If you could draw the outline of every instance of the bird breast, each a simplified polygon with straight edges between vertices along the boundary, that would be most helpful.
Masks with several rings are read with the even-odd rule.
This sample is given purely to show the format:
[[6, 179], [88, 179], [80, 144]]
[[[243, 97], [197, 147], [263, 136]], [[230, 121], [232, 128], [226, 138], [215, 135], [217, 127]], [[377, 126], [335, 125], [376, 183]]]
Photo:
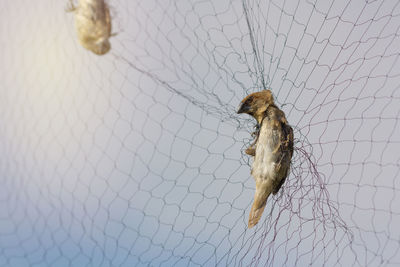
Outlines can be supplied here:
[[275, 127], [271, 127], [271, 123], [274, 123], [265, 118], [261, 125], [258, 139], [256, 147], [256, 151], [254, 161], [252, 165], [252, 174], [255, 179], [256, 180], [260, 179], [264, 180], [269, 179], [276, 180], [276, 171], [275, 171], [278, 160], [278, 154], [277, 147], [278, 149], [280, 144], [279, 137], [279, 130]]

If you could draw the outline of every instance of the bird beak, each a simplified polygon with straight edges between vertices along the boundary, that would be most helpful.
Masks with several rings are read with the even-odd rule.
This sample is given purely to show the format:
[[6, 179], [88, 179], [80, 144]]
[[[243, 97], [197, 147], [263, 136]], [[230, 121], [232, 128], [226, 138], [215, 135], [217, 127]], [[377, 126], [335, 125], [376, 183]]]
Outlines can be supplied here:
[[250, 110], [250, 106], [245, 102], [241, 104], [237, 112], [239, 114], [244, 113], [248, 113]]

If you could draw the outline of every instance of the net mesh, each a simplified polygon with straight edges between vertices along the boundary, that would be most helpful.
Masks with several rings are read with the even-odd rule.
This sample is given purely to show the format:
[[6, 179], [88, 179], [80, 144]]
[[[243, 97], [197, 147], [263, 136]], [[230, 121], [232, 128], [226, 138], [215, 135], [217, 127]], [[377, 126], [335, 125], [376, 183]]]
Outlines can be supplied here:
[[[99, 57], [82, 48], [77, 40], [73, 22], [73, 14], [65, 12], [67, 1], [43, 1], [9, 0], [0, 2], [1, 75], [0, 84], [0, 266], [7, 266], [249, 266], [396, 266], [400, 264], [400, 207], [399, 152], [400, 82], [399, 47], [400, 5], [395, 1], [290, 1], [230, 0], [210, 1], [110, 0], [115, 36], [111, 38], [112, 49], [107, 55]], [[261, 221], [254, 229], [246, 229], [255, 186], [250, 171], [251, 159], [243, 151], [252, 141], [253, 119], [235, 114], [238, 104], [247, 94], [267, 88], [272, 90], [278, 106], [282, 108], [295, 131], [295, 148], [290, 175], [279, 193], [269, 199]]]

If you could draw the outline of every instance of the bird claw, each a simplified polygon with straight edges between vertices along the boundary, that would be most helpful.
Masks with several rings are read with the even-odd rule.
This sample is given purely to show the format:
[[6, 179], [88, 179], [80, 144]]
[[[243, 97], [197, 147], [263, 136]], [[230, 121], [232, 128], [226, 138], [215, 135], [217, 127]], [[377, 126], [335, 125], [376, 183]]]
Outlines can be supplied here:
[[257, 123], [254, 127], [254, 131], [251, 135], [254, 137], [258, 136], [260, 129], [260, 125], [258, 124]]
[[250, 146], [250, 147], [245, 150], [245, 153], [251, 156], [255, 156], [255, 153], [256, 151], [253, 145]]
[[257, 142], [260, 130], [260, 128], [258, 124], [255, 127], [254, 125], [255, 131], [251, 133], [251, 135], [254, 139], [253, 143], [245, 150], [245, 153], [249, 155], [254, 157], [256, 152], [256, 150], [255, 146]]

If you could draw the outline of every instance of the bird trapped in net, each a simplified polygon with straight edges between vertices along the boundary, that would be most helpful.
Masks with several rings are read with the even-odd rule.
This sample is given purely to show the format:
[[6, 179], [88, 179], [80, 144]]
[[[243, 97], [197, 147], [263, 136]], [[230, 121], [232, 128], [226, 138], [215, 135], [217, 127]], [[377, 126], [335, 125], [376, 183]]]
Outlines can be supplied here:
[[251, 94], [242, 100], [238, 113], [246, 113], [252, 116], [256, 119], [258, 124], [256, 136], [254, 143], [246, 150], [247, 154], [254, 156], [254, 160], [251, 172], [256, 182], [256, 190], [252, 207], [250, 212], [248, 226], [250, 228], [257, 224], [261, 217], [265, 207], [267, 199], [271, 193], [276, 194], [284, 183], [290, 169], [290, 163], [293, 153], [293, 129], [289, 126], [284, 113], [274, 103], [273, 97], [270, 90], [265, 90]]
[[70, 6], [67, 10], [75, 13], [75, 24], [78, 38], [82, 46], [87, 49], [98, 55], [104, 55], [110, 50], [111, 46], [109, 39], [111, 36], [111, 19], [109, 7], [104, 0], [79, 0], [77, 6], [74, 5], [72, 0], [70, 0]]

